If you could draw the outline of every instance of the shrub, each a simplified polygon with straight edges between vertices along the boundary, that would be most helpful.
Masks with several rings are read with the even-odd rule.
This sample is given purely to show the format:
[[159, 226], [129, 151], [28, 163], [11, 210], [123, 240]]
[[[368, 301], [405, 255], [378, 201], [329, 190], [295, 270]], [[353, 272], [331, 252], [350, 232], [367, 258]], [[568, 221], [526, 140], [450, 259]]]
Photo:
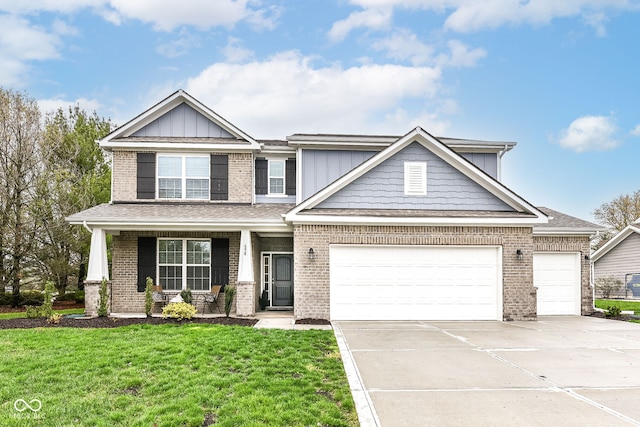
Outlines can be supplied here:
[[99, 293], [97, 313], [98, 317], [106, 317], [108, 314], [108, 307], [107, 309], [108, 301], [107, 280], [103, 279], [98, 293]]
[[47, 281], [45, 284], [43, 300], [43, 303], [40, 309], [40, 317], [48, 318], [52, 315], [53, 297], [53, 293], [55, 290], [55, 286], [53, 282]]
[[75, 301], [76, 300], [75, 293], [67, 293], [65, 294], [59, 295], [56, 297], [56, 301], [60, 302], [61, 301]]
[[42, 292], [38, 291], [31, 291], [25, 290], [20, 292], [21, 300], [19, 305], [41, 305], [44, 301], [44, 296]]
[[55, 313], [53, 314], [47, 318], [47, 323], [50, 324], [59, 324], [63, 316], [61, 313]]
[[621, 308], [618, 306], [614, 306], [616, 305], [612, 306], [608, 306], [607, 308], [607, 312], [606, 316], [609, 317], [620, 317], [621, 313]]
[[145, 313], [148, 318], [151, 314], [152, 309], [153, 305], [153, 279], [150, 277], [146, 277], [145, 296]]
[[27, 305], [25, 306], [26, 312], [26, 317], [29, 318], [36, 318], [40, 317], [40, 307], [38, 306]]
[[180, 321], [184, 319], [190, 319], [194, 317], [197, 312], [196, 307], [191, 304], [184, 302], [179, 302], [177, 303], [170, 303], [164, 307], [162, 313], [164, 318], [168, 317], [176, 319]]
[[225, 298], [224, 305], [225, 313], [226, 317], [229, 317], [231, 310], [233, 302], [235, 296], [237, 291], [235, 287], [233, 286], [226, 286], [225, 289]]
[[84, 290], [76, 290], [74, 293], [74, 295], [76, 303], [84, 303], [85, 301], [85, 294]]
[[617, 290], [621, 290], [623, 284], [621, 280], [617, 279], [611, 276], [596, 278], [595, 284], [596, 290], [599, 292], [603, 299], [609, 299], [612, 292]]
[[191, 304], [192, 302], [192, 295], [191, 290], [187, 289], [185, 289], [180, 292], [180, 296], [181, 296], [184, 302]]

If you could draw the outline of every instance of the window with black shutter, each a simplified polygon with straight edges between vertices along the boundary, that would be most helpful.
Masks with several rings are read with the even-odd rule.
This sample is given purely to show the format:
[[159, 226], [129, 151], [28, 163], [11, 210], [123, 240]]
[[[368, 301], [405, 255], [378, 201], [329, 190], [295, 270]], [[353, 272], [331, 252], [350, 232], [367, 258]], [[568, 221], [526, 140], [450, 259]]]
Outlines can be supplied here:
[[268, 161], [264, 158], [256, 158], [255, 163], [255, 194], [260, 195], [266, 195], [268, 192]]
[[286, 159], [286, 173], [285, 177], [286, 187], [286, 195], [296, 195], [296, 159]]

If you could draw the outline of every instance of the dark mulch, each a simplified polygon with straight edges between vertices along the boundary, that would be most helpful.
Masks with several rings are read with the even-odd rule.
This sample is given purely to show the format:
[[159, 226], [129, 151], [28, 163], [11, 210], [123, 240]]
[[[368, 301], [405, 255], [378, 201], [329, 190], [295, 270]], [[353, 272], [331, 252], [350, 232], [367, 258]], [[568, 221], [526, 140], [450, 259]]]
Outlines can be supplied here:
[[214, 324], [244, 326], [253, 326], [258, 321], [255, 319], [250, 319], [230, 317], [202, 318], [197, 318], [189, 320], [178, 321], [174, 319], [164, 319], [159, 317], [143, 318], [122, 318], [98, 317], [87, 319], [76, 319], [63, 317], [58, 324], [48, 324], [45, 318], [35, 319], [28, 319], [24, 318], [16, 319], [8, 319], [0, 320], [0, 329], [15, 329], [45, 327], [51, 328], [62, 327], [89, 328], [111, 328], [131, 325], [144, 324], [156, 325], [165, 324], [185, 325], [200, 324]]
[[331, 325], [330, 321], [323, 319], [306, 318], [302, 319], [297, 319], [294, 324], [301, 324], [320, 325]]

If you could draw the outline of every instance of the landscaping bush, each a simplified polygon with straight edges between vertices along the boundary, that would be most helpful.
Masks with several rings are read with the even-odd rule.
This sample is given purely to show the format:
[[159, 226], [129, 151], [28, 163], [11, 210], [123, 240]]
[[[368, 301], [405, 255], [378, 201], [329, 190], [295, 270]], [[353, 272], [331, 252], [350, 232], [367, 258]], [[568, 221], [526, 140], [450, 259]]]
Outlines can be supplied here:
[[0, 305], [10, 305], [11, 303], [12, 295], [9, 293], [5, 293], [3, 289], [1, 292], [0, 290]]
[[53, 282], [48, 281], [45, 284], [43, 299], [43, 303], [40, 309], [40, 316], [43, 317], [48, 318], [52, 315], [53, 298], [53, 294], [55, 290], [55, 286]]
[[145, 313], [148, 318], [151, 314], [152, 309], [153, 305], [153, 279], [150, 277], [146, 277], [145, 296]]
[[108, 309], [107, 307], [108, 303], [108, 299], [107, 280], [103, 279], [98, 293], [99, 293], [97, 313], [98, 317], [106, 317], [108, 314]]
[[231, 310], [233, 302], [235, 296], [237, 291], [235, 287], [233, 286], [226, 286], [224, 296], [225, 294], [224, 308], [226, 317], [229, 317]]
[[615, 306], [608, 306], [607, 308], [607, 312], [606, 316], [609, 317], [620, 317], [621, 313], [621, 309], [619, 306], [613, 305]]
[[192, 295], [191, 290], [187, 289], [185, 289], [180, 292], [180, 296], [181, 296], [184, 302], [191, 304], [192, 302]]
[[85, 302], [85, 294], [84, 290], [77, 290], [74, 292], [75, 302], [81, 304]]
[[20, 305], [41, 305], [44, 301], [44, 296], [42, 292], [38, 291], [25, 291], [20, 291], [21, 301]]
[[595, 288], [600, 294], [602, 299], [609, 299], [612, 292], [619, 292], [624, 289], [622, 281], [611, 276], [601, 277], [595, 280]]
[[58, 302], [63, 301], [71, 301], [75, 302], [76, 301], [76, 297], [75, 293], [67, 293], [65, 294], [59, 295], [56, 297], [56, 301]]
[[180, 321], [186, 319], [190, 319], [194, 317], [197, 312], [196, 307], [191, 304], [184, 302], [179, 302], [177, 303], [170, 303], [164, 307], [162, 313], [164, 318], [168, 317], [176, 319]]

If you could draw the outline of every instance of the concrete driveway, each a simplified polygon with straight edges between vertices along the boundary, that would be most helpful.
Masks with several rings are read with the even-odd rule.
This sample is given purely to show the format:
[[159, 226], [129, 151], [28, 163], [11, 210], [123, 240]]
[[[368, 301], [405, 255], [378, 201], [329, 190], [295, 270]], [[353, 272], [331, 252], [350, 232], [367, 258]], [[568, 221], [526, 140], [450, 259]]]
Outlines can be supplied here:
[[333, 322], [362, 426], [457, 426], [640, 425], [640, 324], [586, 317], [542, 317], [536, 322]]

